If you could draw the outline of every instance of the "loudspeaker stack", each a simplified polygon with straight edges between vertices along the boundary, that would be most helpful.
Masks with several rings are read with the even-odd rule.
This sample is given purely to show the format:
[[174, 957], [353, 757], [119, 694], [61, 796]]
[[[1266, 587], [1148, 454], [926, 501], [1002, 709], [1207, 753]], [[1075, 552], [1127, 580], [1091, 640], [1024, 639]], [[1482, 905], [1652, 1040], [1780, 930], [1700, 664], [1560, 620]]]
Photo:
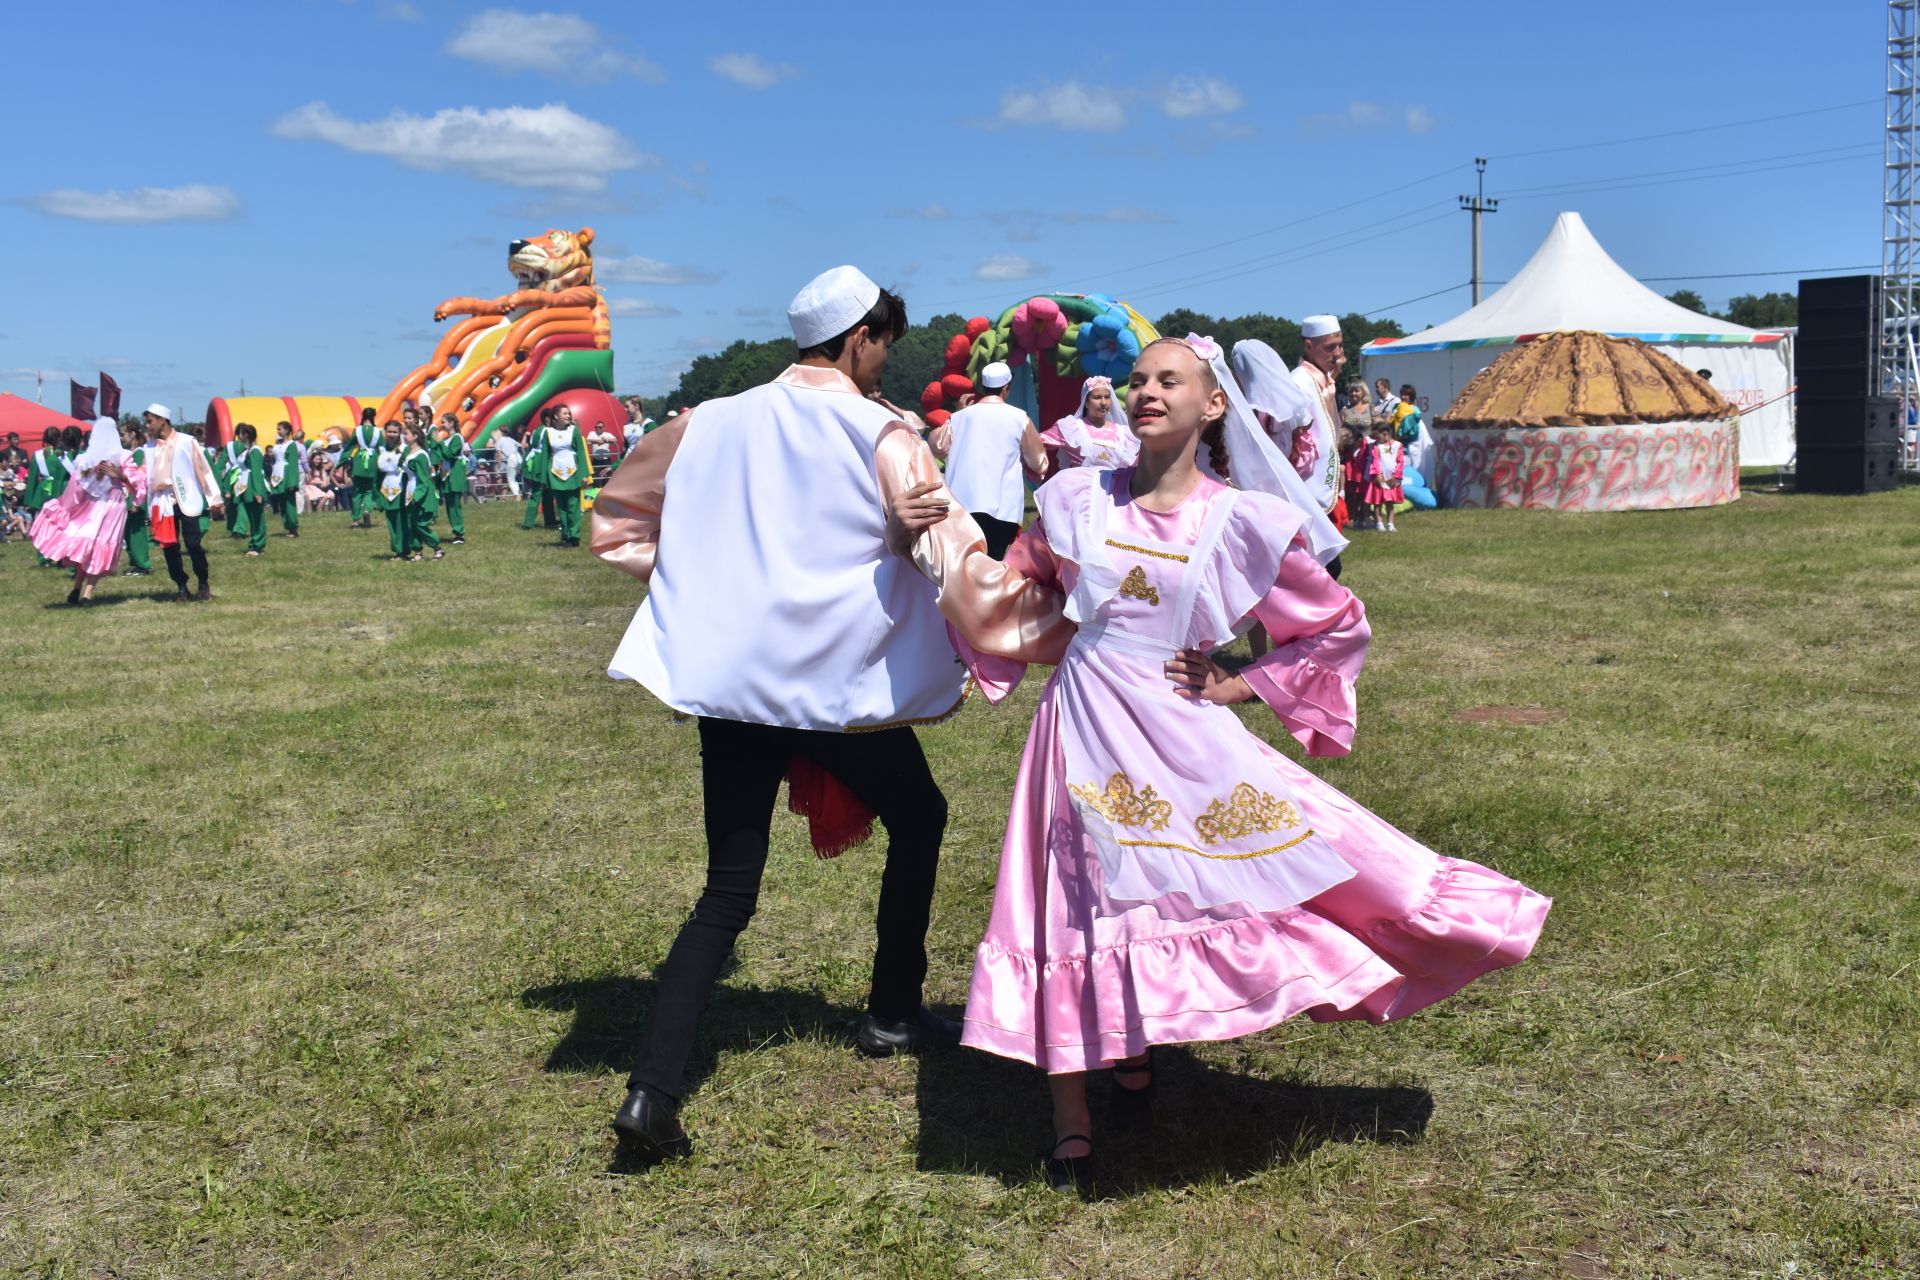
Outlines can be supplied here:
[[1799, 285], [1799, 331], [1795, 340], [1797, 461], [1796, 484], [1802, 492], [1856, 494], [1893, 488], [1898, 480], [1900, 430], [1898, 397], [1880, 394], [1877, 358], [1882, 326], [1880, 276], [1867, 275], [1800, 280]]

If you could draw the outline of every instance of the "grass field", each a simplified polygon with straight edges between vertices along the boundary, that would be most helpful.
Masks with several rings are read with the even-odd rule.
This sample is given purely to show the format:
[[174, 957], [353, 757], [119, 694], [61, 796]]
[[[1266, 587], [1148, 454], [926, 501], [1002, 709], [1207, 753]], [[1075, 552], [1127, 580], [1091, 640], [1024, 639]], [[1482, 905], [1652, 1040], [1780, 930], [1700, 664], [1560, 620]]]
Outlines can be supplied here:
[[[0, 745], [0, 1270], [18, 1275], [178, 1277], [1251, 1276], [1896, 1277], [1920, 1272], [1920, 488], [1864, 499], [1750, 495], [1718, 511], [1602, 516], [1453, 512], [1403, 519], [1398, 536], [1360, 534], [1345, 578], [1367, 601], [1375, 632], [1354, 756], [1310, 767], [1428, 844], [1500, 867], [1557, 899], [1533, 959], [1397, 1026], [1289, 1024], [1248, 1040], [1165, 1054], [1161, 1111], [1151, 1135], [1101, 1145], [1111, 1187], [1092, 1204], [1048, 1195], [1032, 1165], [1048, 1129], [1044, 1087], [1029, 1070], [971, 1052], [869, 1063], [850, 1048], [870, 951], [877, 850], [814, 861], [798, 819], [781, 816], [762, 909], [713, 1008], [685, 1118], [701, 1149], [692, 1161], [636, 1175], [611, 1167], [610, 1118], [658, 964], [702, 877], [696, 739], [640, 691], [602, 675], [638, 595], [636, 584], [489, 505], [444, 563], [386, 564], [383, 537], [319, 515], [257, 562], [216, 538], [213, 605], [157, 603], [163, 579], [109, 581], [91, 611], [57, 607], [67, 585], [16, 543], [0, 549]], [[922, 736], [953, 806], [934, 925], [931, 999], [951, 1011], [963, 996], [1037, 679], [999, 710], [977, 706]], [[1252, 708], [1247, 722], [1291, 749], [1271, 715]]]

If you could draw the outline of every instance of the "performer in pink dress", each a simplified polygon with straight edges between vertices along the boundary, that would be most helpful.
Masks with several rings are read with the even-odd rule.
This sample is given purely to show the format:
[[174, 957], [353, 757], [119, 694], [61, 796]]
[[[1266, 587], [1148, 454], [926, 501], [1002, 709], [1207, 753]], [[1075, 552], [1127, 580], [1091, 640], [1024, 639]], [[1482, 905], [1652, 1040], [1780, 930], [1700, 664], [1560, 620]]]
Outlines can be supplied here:
[[[958, 650], [991, 701], [1005, 697], [1031, 660], [1058, 662], [1040, 701], [1016, 783], [989, 927], [977, 952], [962, 1042], [1042, 1068], [1052, 1084], [1056, 1144], [1046, 1166], [1050, 1186], [1070, 1190], [1091, 1178], [1091, 1124], [1084, 1073], [1111, 1066], [1115, 1111], [1139, 1113], [1150, 1095], [1152, 1045], [1242, 1037], [1303, 1013], [1320, 1020], [1402, 1018], [1529, 954], [1550, 900], [1484, 866], [1429, 850], [1247, 732], [1227, 704], [1260, 697], [1311, 756], [1345, 755], [1354, 739], [1356, 679], [1371, 637], [1361, 602], [1329, 576], [1299, 535], [1306, 517], [1282, 498], [1230, 489], [1194, 466], [1201, 429], [1225, 416], [1224, 448], [1249, 455], [1262, 432], [1209, 339], [1160, 340], [1144, 351], [1132, 374], [1127, 417], [1143, 448], [1135, 469], [1067, 471], [1038, 491], [1039, 516], [998, 566], [986, 567], [978, 544], [961, 555], [924, 533], [948, 507], [935, 486], [917, 485], [893, 501], [897, 540], [938, 584]], [[1233, 675], [1207, 656], [1257, 619], [1276, 642], [1267, 656]], [[1049, 630], [1033, 625], [1051, 594], [1079, 629], [1064, 653]]]
[[1394, 437], [1392, 427], [1384, 422], [1374, 425], [1372, 440], [1367, 449], [1369, 464], [1363, 497], [1366, 505], [1374, 514], [1377, 528], [1390, 532], [1396, 532], [1393, 519], [1394, 508], [1404, 500], [1403, 477], [1405, 462], [1405, 447]]
[[92, 426], [87, 447], [71, 465], [72, 480], [60, 497], [45, 505], [31, 528], [32, 543], [48, 560], [75, 568], [74, 585], [66, 600], [72, 605], [90, 605], [97, 580], [111, 572], [117, 563], [125, 531], [129, 494], [135, 502], [144, 502], [147, 489], [144, 468], [133, 466], [120, 440], [117, 424], [113, 418], [99, 417]]
[[1079, 406], [1074, 414], [1061, 418], [1039, 436], [1047, 449], [1053, 474], [1070, 467], [1089, 466], [1108, 469], [1131, 465], [1138, 455], [1139, 445], [1126, 426], [1124, 413], [1116, 403], [1110, 378], [1096, 375], [1086, 379], [1082, 386]]

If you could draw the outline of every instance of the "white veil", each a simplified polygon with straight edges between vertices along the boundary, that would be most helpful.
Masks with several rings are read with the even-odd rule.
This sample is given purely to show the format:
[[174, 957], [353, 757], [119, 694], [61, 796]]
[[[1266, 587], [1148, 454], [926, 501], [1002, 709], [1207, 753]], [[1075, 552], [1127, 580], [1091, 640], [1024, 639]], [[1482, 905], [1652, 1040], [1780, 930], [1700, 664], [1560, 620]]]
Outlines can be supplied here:
[[[1301, 535], [1314, 559], [1324, 565], [1336, 558], [1349, 544], [1331, 522], [1279, 444], [1269, 436], [1256, 416], [1256, 405], [1242, 389], [1216, 342], [1198, 335], [1189, 335], [1188, 342], [1210, 365], [1230, 404], [1223, 424], [1223, 438], [1228, 458], [1230, 483], [1243, 490], [1256, 490], [1286, 500], [1303, 515]], [[1272, 356], [1255, 382], [1271, 407], [1261, 409], [1289, 428], [1312, 421], [1311, 404], [1285, 373], [1284, 362], [1263, 343], [1256, 344]], [[1293, 420], [1298, 413], [1277, 390], [1270, 372], [1275, 365], [1281, 370], [1278, 381], [1291, 388], [1306, 416]], [[1236, 363], [1241, 350], [1250, 345], [1244, 342], [1235, 346]]]
[[98, 500], [108, 497], [114, 489], [114, 480], [104, 476], [87, 476], [88, 472], [105, 463], [120, 464], [125, 454], [119, 436], [117, 424], [113, 418], [97, 417], [92, 425], [86, 447], [71, 465], [71, 473], [91, 497]]

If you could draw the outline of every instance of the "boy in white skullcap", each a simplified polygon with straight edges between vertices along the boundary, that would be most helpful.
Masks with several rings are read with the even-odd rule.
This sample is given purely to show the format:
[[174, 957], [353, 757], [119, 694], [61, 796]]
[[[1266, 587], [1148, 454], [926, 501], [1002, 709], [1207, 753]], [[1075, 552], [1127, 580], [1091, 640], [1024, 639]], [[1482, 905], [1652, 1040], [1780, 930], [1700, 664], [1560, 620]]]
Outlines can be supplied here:
[[[923, 499], [937, 487], [937, 468], [923, 441], [891, 409], [867, 397], [880, 383], [890, 347], [908, 327], [904, 302], [849, 265], [825, 272], [802, 288], [787, 312], [800, 358], [769, 384], [703, 403], [642, 437], [602, 489], [591, 516], [592, 553], [649, 583], [648, 593], [609, 666], [610, 676], [638, 681], [676, 712], [698, 719], [708, 853], [706, 887], [666, 959], [627, 1095], [612, 1122], [624, 1150], [648, 1157], [683, 1155], [690, 1147], [677, 1115], [698, 1017], [757, 901], [778, 785], [786, 778], [792, 809], [809, 817], [816, 852], [829, 857], [863, 840], [877, 816], [888, 832], [870, 996], [855, 1042], [868, 1055], [957, 1045], [960, 1027], [924, 1007], [925, 939], [947, 807], [912, 728], [951, 715], [964, 699], [965, 674], [948, 639], [940, 594], [889, 542], [889, 503], [902, 494]], [[980, 535], [962, 518], [952, 540]], [[1045, 620], [1028, 614], [1022, 624], [1042, 633]]]
[[[1293, 371], [1293, 378], [1313, 403], [1313, 428], [1294, 457], [1296, 467], [1325, 511], [1331, 512], [1338, 497], [1340, 461], [1336, 444], [1336, 427], [1341, 422], [1336, 395], [1337, 375], [1346, 362], [1339, 320], [1331, 314], [1317, 314], [1302, 320], [1303, 357]], [[1341, 566], [1338, 556], [1325, 566], [1337, 581]]]
[[998, 561], [1020, 532], [1027, 497], [1022, 466], [1037, 479], [1044, 478], [1049, 466], [1044, 442], [1024, 411], [1004, 399], [1013, 374], [1006, 363], [995, 361], [980, 369], [981, 395], [974, 403], [954, 413], [948, 424], [950, 437], [945, 480], [954, 497], [982, 528], [990, 556]]

